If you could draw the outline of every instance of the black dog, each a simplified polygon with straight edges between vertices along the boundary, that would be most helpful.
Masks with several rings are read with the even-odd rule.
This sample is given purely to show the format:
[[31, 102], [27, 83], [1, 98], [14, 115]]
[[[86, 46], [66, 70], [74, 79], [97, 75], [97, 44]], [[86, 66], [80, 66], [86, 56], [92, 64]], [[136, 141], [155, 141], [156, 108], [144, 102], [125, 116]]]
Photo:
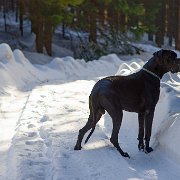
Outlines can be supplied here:
[[[118, 135], [122, 120], [123, 114], [123, 110], [138, 113], [139, 127], [139, 131], [138, 138], [139, 142], [138, 146], [139, 150], [144, 150], [146, 154], [154, 150], [149, 146], [151, 134], [152, 125], [155, 107], [158, 101], [160, 92], [160, 80], [165, 73], [169, 72], [175, 73], [180, 71], [180, 61], [177, 57], [176, 53], [170, 50], [161, 50], [154, 53], [152, 58], [146, 63], [140, 71], [130, 75], [126, 76], [112, 76], [104, 78], [97, 82], [93, 88], [91, 93], [89, 97], [89, 102], [90, 114], [88, 120], [86, 124], [79, 132], [77, 142], [74, 149], [79, 151], [81, 148], [81, 143], [83, 138], [85, 134], [88, 130], [92, 129], [85, 142], [86, 143], [92, 134], [95, 128], [96, 124], [100, 119], [103, 114], [107, 111], [111, 117], [113, 122], [113, 127], [112, 134], [110, 139], [111, 143], [115, 146], [122, 156], [129, 157], [128, 153], [124, 152], [120, 147], [118, 141]], [[145, 146], [144, 143], [144, 138], [145, 140]]]

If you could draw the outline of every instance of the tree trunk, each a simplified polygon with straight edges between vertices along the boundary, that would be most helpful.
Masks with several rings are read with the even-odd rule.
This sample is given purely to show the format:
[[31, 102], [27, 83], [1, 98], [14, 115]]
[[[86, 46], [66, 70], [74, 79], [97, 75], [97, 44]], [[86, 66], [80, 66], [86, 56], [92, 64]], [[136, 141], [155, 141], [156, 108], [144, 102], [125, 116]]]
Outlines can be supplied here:
[[177, 5], [178, 3], [177, 8], [177, 16], [178, 20], [177, 23], [178, 25], [176, 39], [176, 47], [174, 47], [178, 50], [180, 50], [180, 27], [179, 29], [180, 25], [180, 0], [177, 0]]
[[119, 19], [120, 23], [119, 21], [120, 26], [120, 30], [123, 32], [125, 32], [125, 23], [126, 25], [125, 15], [121, 12], [120, 11]]
[[45, 20], [44, 29], [43, 35], [44, 37], [44, 45], [48, 55], [51, 56], [52, 56], [52, 41], [53, 27], [51, 24], [52, 23], [47, 20]]
[[23, 2], [20, 0], [19, 1], [19, 20], [20, 24], [19, 22], [19, 27], [21, 34], [22, 37], [23, 35], [23, 17], [24, 11]]
[[19, 9], [17, 3], [16, 6], [16, 10], [15, 21], [18, 22], [18, 21], [19, 11], [18, 13]]
[[5, 0], [3, 0], [3, 12], [4, 24], [5, 32], [7, 32], [7, 21], [6, 17], [7, 11], [7, 1]]
[[43, 53], [43, 41], [44, 43], [43, 38], [44, 38], [43, 35], [43, 21], [42, 17], [37, 17], [38, 20], [34, 23], [36, 23], [33, 27], [34, 29], [33, 30], [36, 35], [36, 48], [37, 52], [42, 53]]
[[148, 39], [149, 41], [153, 41], [153, 34], [152, 33], [148, 33]]
[[13, 12], [15, 9], [15, 4], [14, 0], [11, 0], [11, 8]]
[[173, 30], [174, 26], [173, 19], [175, 18], [174, 15], [173, 6], [174, 8], [174, 0], [168, 0], [167, 4], [168, 2], [167, 17], [167, 35], [169, 39], [168, 42], [169, 45], [172, 46]]
[[62, 37], [65, 38], [65, 25], [63, 21], [62, 26]]
[[97, 38], [97, 34], [96, 33], [97, 29], [96, 24], [96, 14], [94, 12], [90, 12], [92, 13], [89, 15], [90, 26], [89, 33], [90, 33], [89, 37], [89, 41], [91, 42], [95, 42], [96, 44]]
[[99, 10], [98, 16], [99, 18], [99, 22], [102, 27], [104, 27], [105, 19], [105, 8], [103, 7], [102, 6]]
[[161, 3], [161, 6], [158, 13], [157, 17], [156, 24], [158, 28], [158, 30], [156, 34], [155, 40], [158, 47], [161, 47], [164, 43], [165, 28], [165, 24], [166, 18], [165, 20], [166, 15], [166, 11], [165, 7], [166, 9], [166, 5], [165, 3]]

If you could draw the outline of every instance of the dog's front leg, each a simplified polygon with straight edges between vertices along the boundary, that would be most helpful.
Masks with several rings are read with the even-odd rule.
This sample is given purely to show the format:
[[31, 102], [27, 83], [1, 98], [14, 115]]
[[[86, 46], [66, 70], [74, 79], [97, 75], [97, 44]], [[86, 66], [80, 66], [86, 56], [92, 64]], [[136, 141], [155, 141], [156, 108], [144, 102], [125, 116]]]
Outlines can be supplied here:
[[154, 150], [150, 147], [149, 148], [150, 136], [151, 138], [152, 125], [154, 114], [154, 109], [153, 109], [149, 111], [146, 111], [145, 118], [145, 145], [144, 149], [145, 153], [149, 153]]
[[145, 113], [138, 113], [139, 128], [138, 139], [139, 140], [138, 147], [139, 151], [144, 150], [144, 125], [145, 121], [144, 123], [145, 119]]

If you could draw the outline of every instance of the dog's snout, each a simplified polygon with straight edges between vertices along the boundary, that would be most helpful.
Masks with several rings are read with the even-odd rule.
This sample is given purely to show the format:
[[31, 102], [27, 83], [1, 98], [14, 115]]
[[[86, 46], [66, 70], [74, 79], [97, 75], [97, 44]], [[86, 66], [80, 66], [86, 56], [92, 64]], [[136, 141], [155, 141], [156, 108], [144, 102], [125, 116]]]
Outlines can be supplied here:
[[176, 58], [176, 63], [175, 63], [177, 68], [177, 72], [180, 72], [180, 58]]
[[178, 72], [180, 72], [180, 60], [178, 63]]

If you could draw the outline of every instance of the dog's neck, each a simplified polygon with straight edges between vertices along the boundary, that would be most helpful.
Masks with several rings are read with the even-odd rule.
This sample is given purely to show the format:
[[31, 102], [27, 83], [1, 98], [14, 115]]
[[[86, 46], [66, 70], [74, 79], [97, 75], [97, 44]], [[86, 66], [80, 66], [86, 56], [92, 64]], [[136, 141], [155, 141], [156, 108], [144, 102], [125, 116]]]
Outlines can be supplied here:
[[147, 73], [157, 78], [157, 80], [158, 78], [160, 82], [161, 78], [157, 75], [151, 71], [145, 68], [143, 68], [141, 69], [147, 72]]
[[143, 67], [144, 68], [151, 72], [155, 74], [161, 79], [166, 72], [167, 74], [167, 71], [163, 68], [165, 67], [160, 66], [156, 61], [154, 57], [150, 59]]

